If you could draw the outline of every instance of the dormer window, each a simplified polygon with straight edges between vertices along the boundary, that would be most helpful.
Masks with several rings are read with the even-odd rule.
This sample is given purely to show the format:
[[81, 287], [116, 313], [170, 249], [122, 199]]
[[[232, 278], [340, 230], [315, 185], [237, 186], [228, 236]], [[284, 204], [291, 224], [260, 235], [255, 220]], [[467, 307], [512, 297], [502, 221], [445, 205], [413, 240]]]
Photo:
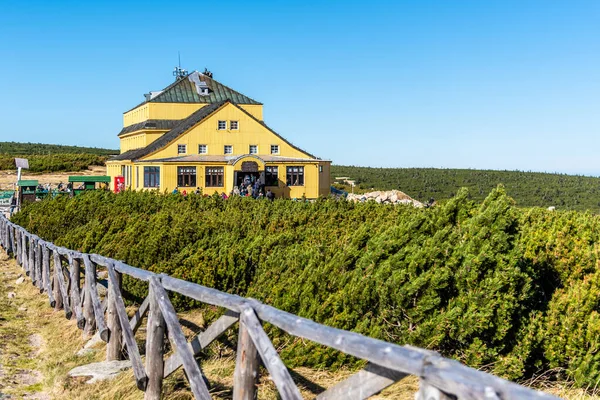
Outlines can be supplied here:
[[208, 96], [210, 93], [209, 87], [205, 81], [201, 81], [197, 75], [198, 74], [192, 74], [190, 80], [195, 83], [197, 93], [201, 96]]
[[208, 96], [209, 94], [209, 89], [206, 83], [207, 82], [201, 81], [197, 85], [198, 94], [202, 96]]

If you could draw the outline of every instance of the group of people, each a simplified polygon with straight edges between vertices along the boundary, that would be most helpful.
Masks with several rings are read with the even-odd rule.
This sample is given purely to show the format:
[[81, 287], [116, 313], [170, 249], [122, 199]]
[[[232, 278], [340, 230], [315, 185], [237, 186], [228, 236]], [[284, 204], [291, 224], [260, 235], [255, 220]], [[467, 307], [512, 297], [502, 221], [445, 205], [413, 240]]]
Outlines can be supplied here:
[[266, 198], [270, 200], [274, 200], [275, 196], [270, 189], [265, 190], [265, 184], [258, 179], [254, 176], [246, 175], [242, 182], [239, 186], [235, 186], [233, 190], [230, 195], [234, 196], [251, 197], [255, 199], [259, 199]]
[[[60, 192], [68, 192], [72, 191], [73, 187], [73, 183], [69, 183], [65, 184], [61, 182], [56, 186], [55, 191]], [[36, 191], [39, 192], [49, 192], [53, 191], [52, 185], [50, 183], [46, 183], [45, 185], [40, 184], [36, 187]]]
[[[247, 175], [239, 186], [235, 186], [228, 196], [224, 191], [220, 195], [223, 199], [227, 199], [232, 196], [251, 197], [255, 199], [261, 199], [265, 198], [272, 201], [275, 199], [275, 194], [269, 189], [265, 189], [265, 185], [258, 179], [256, 177]], [[172, 193], [175, 194], [180, 194], [185, 197], [189, 193], [185, 189], [180, 192], [178, 187], [175, 187]], [[198, 187], [193, 193], [196, 195], [202, 195], [202, 190]]]

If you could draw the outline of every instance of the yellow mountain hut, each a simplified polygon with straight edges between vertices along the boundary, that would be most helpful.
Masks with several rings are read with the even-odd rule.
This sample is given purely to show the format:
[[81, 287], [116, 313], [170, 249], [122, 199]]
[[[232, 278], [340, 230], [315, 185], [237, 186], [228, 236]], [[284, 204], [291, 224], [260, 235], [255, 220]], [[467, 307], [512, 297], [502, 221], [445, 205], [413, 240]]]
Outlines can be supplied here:
[[178, 74], [175, 82], [161, 91], [145, 94], [146, 101], [123, 114], [123, 128], [119, 134], [121, 154], [107, 161], [107, 169], [111, 179], [111, 189], [115, 190], [115, 178], [121, 175], [123, 182], [121, 189], [171, 191], [176, 188], [189, 193], [201, 189], [205, 194], [222, 193], [229, 194], [250, 182], [258, 181], [263, 190], [271, 190], [277, 197], [313, 199], [330, 194], [330, 161], [323, 160], [295, 146], [266, 125], [263, 120], [263, 104], [256, 101], [212, 79], [212, 72], [194, 72], [187, 74]]

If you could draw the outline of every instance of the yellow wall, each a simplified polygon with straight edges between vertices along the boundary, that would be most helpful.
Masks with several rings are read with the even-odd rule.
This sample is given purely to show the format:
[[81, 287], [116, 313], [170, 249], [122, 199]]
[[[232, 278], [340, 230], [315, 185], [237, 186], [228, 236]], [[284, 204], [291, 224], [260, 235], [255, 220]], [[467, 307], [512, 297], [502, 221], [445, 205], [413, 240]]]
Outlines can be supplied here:
[[120, 137], [120, 152], [122, 153], [132, 149], [136, 149], [145, 147], [150, 144], [156, 140], [165, 133], [168, 131], [164, 130], [158, 131], [156, 129], [151, 131], [140, 131]]
[[[151, 119], [175, 120], [180, 119], [184, 119], [188, 117], [194, 112], [207, 105], [204, 103], [146, 103], [130, 111], [123, 114], [123, 126], [125, 127]], [[263, 105], [238, 105], [259, 120], [263, 120]]]
[[[207, 144], [208, 155], [224, 155], [224, 145], [233, 145], [233, 155], [249, 154], [249, 145], [258, 145], [258, 155], [270, 155], [270, 145], [279, 145], [279, 155], [286, 157], [296, 157], [310, 159], [311, 157], [302, 152], [295, 149], [267, 129], [262, 125], [231, 104], [226, 104], [225, 106], [198, 125], [159, 151], [146, 157], [145, 159], [160, 159], [178, 156], [178, 144], [187, 144], [187, 154], [198, 154], [198, 144]], [[217, 130], [219, 120], [226, 120], [229, 128], [229, 121], [236, 119], [239, 123], [239, 130]]]
[[263, 105], [244, 105], [240, 104], [239, 106], [247, 112], [249, 113], [257, 119], [261, 121], [263, 120]]
[[111, 177], [110, 185], [110, 189], [114, 192], [114, 177], [120, 175], [120, 164], [117, 163], [119, 162], [108, 162], [106, 163], [107, 167], [107, 175]]
[[[177, 185], [177, 168], [187, 166], [196, 167], [196, 187], [179, 187], [180, 191], [185, 190], [190, 193], [198, 187], [202, 188], [204, 194], [223, 193], [229, 194], [233, 190], [234, 180], [234, 171], [239, 170], [239, 164], [235, 166], [216, 163], [192, 163], [170, 164], [146, 162], [141, 162], [136, 164], [126, 163], [121, 164], [130, 166], [130, 179], [125, 188], [136, 190], [143, 190], [143, 166], [160, 166], [160, 186], [157, 190], [161, 192], [166, 191], [171, 192]], [[315, 198], [329, 195], [329, 172], [329, 162], [307, 162], [267, 163], [267, 166], [278, 166], [278, 186], [267, 186], [277, 197], [292, 198]], [[224, 167], [223, 187], [205, 187], [205, 167]], [[301, 186], [286, 186], [286, 170], [287, 166], [303, 166], [305, 184]], [[113, 165], [109, 161], [107, 171], [111, 179], [111, 189], [114, 190], [113, 184], [115, 176], [122, 175], [122, 166], [117, 164]], [[319, 172], [319, 165], [323, 165], [323, 172]], [[262, 164], [259, 169], [264, 170]]]
[[136, 134], [126, 136], [120, 138], [120, 146], [121, 154], [129, 150], [141, 148], [146, 146], [146, 137], [144, 132]]
[[151, 119], [164, 119], [183, 119], [189, 117], [194, 112], [208, 104], [203, 103], [146, 103], [128, 112], [124, 113], [123, 118], [123, 125], [124, 127]]
[[149, 106], [150, 102], [145, 104], [143, 104], [136, 108], [123, 114], [123, 126], [126, 127], [149, 119]]
[[146, 146], [150, 144], [159, 138], [165, 133], [168, 131], [152, 131], [150, 132], [146, 132]]

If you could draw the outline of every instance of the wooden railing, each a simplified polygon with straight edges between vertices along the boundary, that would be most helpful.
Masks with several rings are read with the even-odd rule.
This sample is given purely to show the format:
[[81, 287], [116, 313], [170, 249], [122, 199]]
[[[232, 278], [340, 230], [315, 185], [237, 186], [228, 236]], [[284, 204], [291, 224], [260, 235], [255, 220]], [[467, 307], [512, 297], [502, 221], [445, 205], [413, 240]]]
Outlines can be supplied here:
[[[368, 362], [365, 368], [318, 395], [316, 399], [365, 399], [409, 375], [420, 377], [420, 388], [415, 399], [513, 399], [556, 398], [471, 368], [427, 350], [388, 343], [351, 332], [325, 326], [266, 305], [256, 300], [241, 297], [171, 277], [132, 267], [120, 261], [93, 254], [87, 254], [57, 246], [42, 239], [0, 215], [0, 243], [7, 253], [14, 256], [41, 293], [46, 293], [50, 306], [63, 311], [67, 319], [76, 318], [77, 326], [88, 334], [98, 333], [107, 344], [107, 360], [120, 359], [124, 342], [138, 389], [145, 391], [145, 399], [160, 399], [163, 379], [182, 366], [195, 399], [210, 399], [211, 395], [200, 365], [195, 356], [226, 331], [238, 323], [238, 341], [232, 399], [254, 399], [256, 395], [256, 382], [259, 375], [259, 357], [267, 370], [282, 399], [302, 399], [301, 393], [261, 325], [266, 321], [290, 334], [330, 347]], [[183, 332], [176, 312], [169, 298], [168, 292], [178, 293], [201, 302], [225, 308], [226, 312], [204, 331], [188, 342]], [[121, 274], [149, 283], [149, 294], [131, 319], [127, 314], [121, 290]], [[144, 364], [134, 335], [148, 313]], [[97, 291], [97, 272], [104, 267], [108, 274], [108, 291], [103, 302]], [[174, 351], [167, 358], [163, 346], [166, 334]]]

